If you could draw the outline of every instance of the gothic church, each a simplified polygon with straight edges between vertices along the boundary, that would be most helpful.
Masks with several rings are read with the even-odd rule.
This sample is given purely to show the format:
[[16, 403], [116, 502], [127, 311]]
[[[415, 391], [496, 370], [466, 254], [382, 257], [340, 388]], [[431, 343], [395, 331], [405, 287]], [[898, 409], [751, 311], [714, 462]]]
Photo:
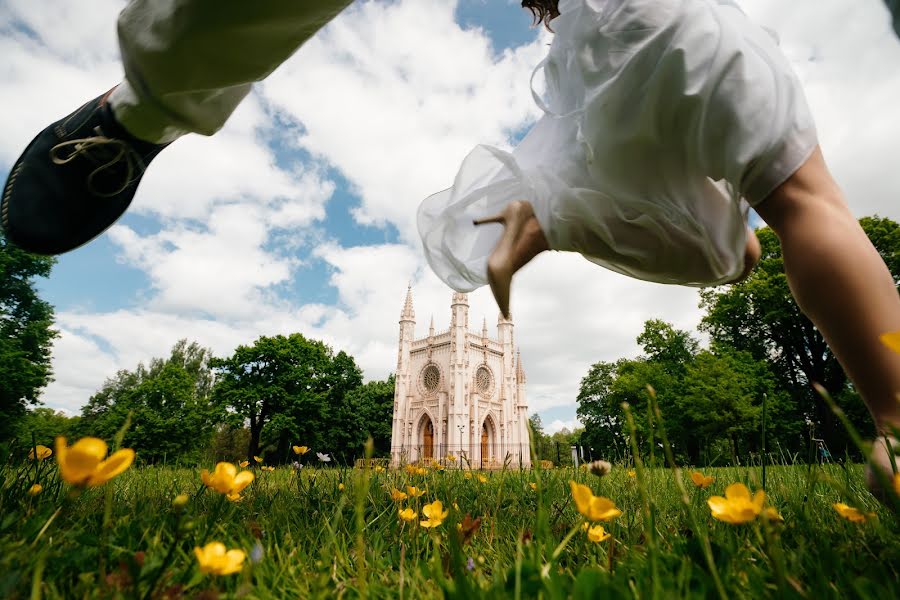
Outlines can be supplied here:
[[452, 297], [450, 329], [435, 333], [433, 317], [426, 337], [416, 339], [412, 291], [409, 287], [401, 316], [392, 430], [392, 466], [410, 463], [446, 462], [448, 454], [472, 468], [527, 467], [531, 465], [527, 424], [526, 379], [519, 352], [515, 348], [513, 322], [500, 315], [497, 326], [497, 339], [489, 337], [485, 319], [480, 334], [469, 330], [469, 308], [467, 295], [455, 292]]

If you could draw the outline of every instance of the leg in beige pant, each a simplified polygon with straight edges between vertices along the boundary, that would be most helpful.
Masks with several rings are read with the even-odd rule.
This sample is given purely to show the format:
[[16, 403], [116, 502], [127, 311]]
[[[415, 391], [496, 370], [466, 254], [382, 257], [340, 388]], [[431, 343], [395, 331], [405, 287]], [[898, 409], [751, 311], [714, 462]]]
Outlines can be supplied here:
[[126, 79], [113, 92], [109, 100], [118, 121], [137, 138], [156, 143], [167, 143], [188, 132], [211, 135], [219, 129], [250, 90], [252, 83], [263, 79], [353, 1], [349, 0], [132, 0], [120, 14], [117, 29]]

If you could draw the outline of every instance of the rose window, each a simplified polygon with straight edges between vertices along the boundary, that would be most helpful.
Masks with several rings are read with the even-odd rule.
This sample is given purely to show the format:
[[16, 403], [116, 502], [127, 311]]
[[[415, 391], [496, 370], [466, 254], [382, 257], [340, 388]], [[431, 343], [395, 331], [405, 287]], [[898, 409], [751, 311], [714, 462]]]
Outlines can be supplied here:
[[492, 385], [492, 376], [490, 370], [484, 366], [480, 366], [476, 372], [475, 381], [476, 389], [483, 394], [487, 394], [491, 391]]
[[427, 365], [422, 374], [422, 382], [425, 389], [428, 393], [434, 393], [438, 389], [440, 381], [440, 372], [436, 365]]

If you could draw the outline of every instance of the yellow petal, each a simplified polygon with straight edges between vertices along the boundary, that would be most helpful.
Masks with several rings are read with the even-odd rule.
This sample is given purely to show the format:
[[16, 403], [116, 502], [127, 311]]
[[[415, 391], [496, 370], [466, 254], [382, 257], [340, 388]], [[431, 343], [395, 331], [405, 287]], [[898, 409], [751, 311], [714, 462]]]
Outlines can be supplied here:
[[894, 477], [893, 483], [895, 492], [899, 497], [900, 495], [900, 473], [896, 473]]
[[727, 511], [728, 501], [723, 496], [712, 496], [706, 501], [714, 517], [719, 518], [719, 516]]
[[216, 465], [214, 474], [219, 477], [224, 477], [232, 481], [237, 473], [237, 468], [234, 464], [227, 462], [220, 462]]
[[234, 493], [239, 493], [251, 483], [254, 479], [254, 474], [250, 471], [242, 471], [234, 477], [231, 492]]
[[570, 480], [570, 489], [578, 511], [584, 516], [589, 517], [590, 511], [590, 503], [593, 496], [592, 492], [587, 486], [579, 484], [574, 481]]
[[756, 514], [758, 514], [762, 511], [763, 505], [765, 501], [765, 492], [762, 490], [758, 490], [753, 497], [753, 506], [754, 504]]
[[121, 449], [113, 454], [106, 460], [100, 463], [95, 471], [88, 481], [88, 486], [94, 486], [103, 484], [123, 472], [131, 466], [135, 457], [135, 453], [133, 449]]
[[735, 483], [728, 486], [725, 491], [725, 497], [730, 500], [734, 500], [742, 498], [750, 501], [750, 490], [742, 483]]
[[225, 556], [225, 563], [219, 574], [224, 575], [232, 574], [238, 572], [242, 569], [242, 564], [245, 559], [245, 553], [239, 549], [232, 549], [227, 552]]
[[58, 438], [57, 445], [57, 458], [62, 478], [69, 483], [76, 485], [84, 485], [88, 480], [107, 453], [107, 444], [98, 438], [88, 437], [80, 440], [70, 447], [65, 448], [65, 438]]
[[880, 337], [881, 342], [887, 347], [891, 350], [896, 353], [900, 353], [900, 331], [895, 331], [897, 332], [893, 332], [882, 334]]

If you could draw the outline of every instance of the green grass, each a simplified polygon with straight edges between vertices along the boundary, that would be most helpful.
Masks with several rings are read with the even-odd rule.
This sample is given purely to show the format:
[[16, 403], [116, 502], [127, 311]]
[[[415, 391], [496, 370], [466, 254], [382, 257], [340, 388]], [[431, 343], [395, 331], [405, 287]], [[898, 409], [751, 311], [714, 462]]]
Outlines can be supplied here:
[[[487, 484], [454, 469], [413, 476], [403, 471], [319, 470], [260, 472], [237, 504], [202, 486], [198, 469], [151, 467], [131, 469], [104, 486], [73, 495], [71, 487], [60, 482], [52, 458], [39, 465], [10, 459], [0, 472], [0, 597], [55, 598], [243, 597], [248, 598], [371, 597], [375, 598], [490, 597], [554, 598], [637, 597], [641, 598], [720, 597], [717, 578], [726, 597], [900, 598], [897, 569], [900, 562], [897, 518], [865, 491], [861, 466], [768, 466], [767, 502], [782, 514], [784, 525], [758, 520], [740, 526], [713, 520], [705, 500], [735, 481], [759, 489], [760, 468], [723, 468], [706, 470], [717, 479], [707, 490], [697, 489], [683, 473], [688, 497], [685, 505], [671, 469], [646, 468], [633, 478], [620, 466], [601, 480], [583, 470], [487, 472]], [[604, 526], [615, 538], [596, 544], [588, 541], [567, 484], [573, 478], [614, 501], [625, 514]], [[410, 485], [427, 488], [415, 509], [438, 498], [451, 508], [447, 521], [432, 531], [401, 522], [389, 490]], [[243, 572], [228, 576], [202, 575], [192, 549], [212, 540], [248, 552]], [[864, 524], [846, 522], [831, 506], [840, 500], [877, 515]], [[481, 518], [481, 526], [465, 544], [461, 543], [456, 524], [467, 514]], [[172, 507], [172, 499], [182, 492], [192, 496], [182, 512]], [[45, 490], [35, 497], [26, 492], [37, 476]]]

